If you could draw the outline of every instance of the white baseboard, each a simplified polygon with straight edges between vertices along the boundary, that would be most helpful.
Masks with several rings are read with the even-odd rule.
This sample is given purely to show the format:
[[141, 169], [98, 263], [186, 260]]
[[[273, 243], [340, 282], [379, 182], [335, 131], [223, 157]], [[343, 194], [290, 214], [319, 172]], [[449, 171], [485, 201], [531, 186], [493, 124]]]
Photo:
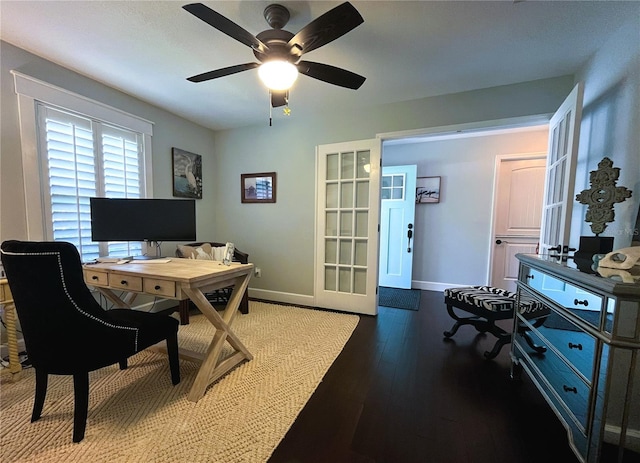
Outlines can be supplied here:
[[471, 286], [465, 284], [447, 283], [433, 282], [412, 280], [412, 288], [415, 289], [425, 290], [432, 291], [438, 291], [442, 292], [448, 288], [460, 287]]
[[[626, 437], [625, 442], [625, 447], [635, 452], [640, 453], [640, 430], [636, 429], [627, 429]], [[608, 424], [605, 427], [605, 432], [604, 441], [611, 443], [617, 443], [618, 442], [621, 430], [620, 426], [615, 426]]]
[[249, 288], [249, 297], [255, 299], [259, 299], [277, 302], [313, 307], [315, 306], [315, 300], [314, 296], [301, 294], [280, 292], [261, 289], [253, 288]]

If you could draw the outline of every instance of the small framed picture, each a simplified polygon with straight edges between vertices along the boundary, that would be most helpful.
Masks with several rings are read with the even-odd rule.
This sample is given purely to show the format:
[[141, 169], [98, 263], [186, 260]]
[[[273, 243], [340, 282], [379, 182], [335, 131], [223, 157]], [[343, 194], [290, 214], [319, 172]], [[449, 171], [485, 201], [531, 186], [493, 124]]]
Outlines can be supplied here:
[[202, 156], [176, 148], [172, 148], [173, 178], [173, 196], [178, 197], [202, 199]]
[[276, 173], [274, 172], [264, 173], [241, 174], [241, 203], [276, 203]]
[[438, 203], [440, 200], [440, 184], [441, 176], [435, 176], [433, 177], [418, 177], [416, 181], [416, 204], [433, 203]]

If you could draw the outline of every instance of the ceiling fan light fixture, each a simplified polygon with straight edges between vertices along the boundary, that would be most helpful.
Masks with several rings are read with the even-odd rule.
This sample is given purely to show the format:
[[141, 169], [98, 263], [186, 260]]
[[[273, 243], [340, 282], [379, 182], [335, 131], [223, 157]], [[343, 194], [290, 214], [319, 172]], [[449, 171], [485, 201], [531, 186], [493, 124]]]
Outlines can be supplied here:
[[271, 90], [281, 91], [290, 89], [293, 84], [296, 80], [298, 76], [298, 71], [295, 65], [287, 61], [281, 60], [270, 60], [260, 65], [258, 69], [259, 76], [263, 83]]

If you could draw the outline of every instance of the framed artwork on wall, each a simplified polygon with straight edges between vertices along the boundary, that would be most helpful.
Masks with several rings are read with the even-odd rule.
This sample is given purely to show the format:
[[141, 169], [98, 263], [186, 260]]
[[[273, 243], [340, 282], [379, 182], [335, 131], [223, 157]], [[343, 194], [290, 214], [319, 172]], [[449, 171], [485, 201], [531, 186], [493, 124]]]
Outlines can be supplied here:
[[276, 203], [276, 172], [269, 172], [267, 173], [263, 173], [241, 174], [241, 203]]
[[178, 197], [202, 199], [202, 156], [176, 148], [172, 148], [173, 196]]
[[437, 203], [440, 201], [440, 184], [441, 176], [434, 176], [432, 177], [418, 177], [416, 181], [416, 204]]

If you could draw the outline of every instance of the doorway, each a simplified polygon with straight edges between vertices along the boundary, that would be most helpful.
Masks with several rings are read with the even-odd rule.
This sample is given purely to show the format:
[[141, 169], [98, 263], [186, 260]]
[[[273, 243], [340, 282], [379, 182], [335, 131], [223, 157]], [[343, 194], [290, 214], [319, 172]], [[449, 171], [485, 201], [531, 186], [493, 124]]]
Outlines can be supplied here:
[[[441, 291], [448, 287], [477, 284], [489, 284], [491, 280], [490, 264], [493, 242], [493, 187], [496, 157], [510, 153], [540, 153], [546, 151], [548, 135], [548, 117], [534, 117], [526, 121], [501, 121], [492, 127], [472, 128], [462, 127], [424, 135], [410, 133], [403, 137], [396, 134], [383, 134], [383, 169], [390, 166], [417, 164], [417, 177], [441, 176], [441, 197], [438, 203], [416, 205], [413, 240], [413, 265], [412, 288], [433, 291]], [[381, 262], [386, 249], [381, 242]]]
[[378, 285], [387, 287], [403, 289], [411, 289], [413, 260], [413, 242], [415, 211], [415, 198], [417, 169], [416, 165], [383, 167], [381, 183], [380, 242], [379, 276]]
[[518, 253], [535, 253], [539, 240], [545, 177], [546, 153], [535, 153], [530, 155], [500, 156], [496, 157], [496, 169], [494, 195], [493, 245], [490, 260], [491, 286], [515, 292], [518, 273], [518, 261], [515, 256]]

